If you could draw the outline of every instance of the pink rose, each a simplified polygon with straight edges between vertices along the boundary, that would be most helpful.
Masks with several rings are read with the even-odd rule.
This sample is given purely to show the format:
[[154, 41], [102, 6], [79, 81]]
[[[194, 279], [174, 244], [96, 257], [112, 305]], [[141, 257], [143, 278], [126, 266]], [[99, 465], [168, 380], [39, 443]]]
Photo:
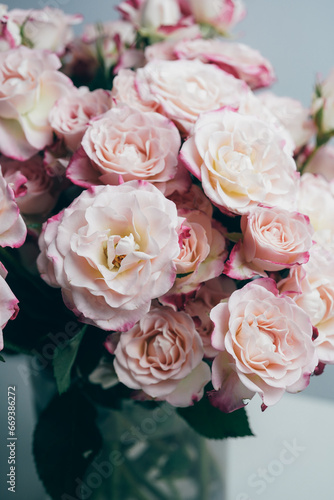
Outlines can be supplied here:
[[113, 81], [113, 87], [111, 93], [112, 98], [114, 99], [117, 104], [122, 103], [126, 104], [131, 107], [137, 109], [141, 111], [156, 111], [160, 105], [152, 99], [147, 100], [144, 102], [142, 101], [136, 88], [135, 82], [136, 74], [134, 71], [127, 69], [121, 69], [116, 76]]
[[246, 13], [245, 7], [242, 0], [206, 0], [205, 2], [202, 0], [179, 0], [182, 9], [184, 13], [193, 15], [197, 23], [201, 23], [205, 25], [211, 25], [220, 33], [224, 34], [232, 28], [243, 19]]
[[75, 15], [71, 15], [65, 14], [62, 10], [47, 6], [39, 10], [14, 9], [10, 11], [10, 16], [17, 24], [21, 28], [24, 38], [28, 40], [32, 48], [44, 50], [49, 50], [60, 55], [64, 53], [66, 45], [74, 38], [74, 34], [72, 30], [71, 26], [82, 22], [83, 17], [79, 14]]
[[174, 282], [176, 274], [173, 259], [179, 254], [178, 229], [180, 222], [174, 203], [166, 199], [157, 188], [148, 183], [132, 181], [118, 186], [97, 186], [81, 193], [67, 209], [47, 221], [44, 227], [39, 242], [41, 250], [37, 263], [42, 277], [49, 285], [61, 287], [65, 303], [82, 321], [106, 330], [115, 330], [124, 331], [132, 327], [150, 308], [151, 300], [167, 292]]
[[315, 132], [315, 128], [313, 120], [309, 118], [310, 111], [304, 107], [299, 101], [288, 97], [281, 97], [269, 92], [266, 92], [259, 94], [258, 98], [277, 118], [290, 135], [293, 141], [295, 149], [298, 149], [308, 143]]
[[200, 114], [212, 110], [216, 110], [224, 106], [238, 107], [241, 101], [250, 90], [247, 85], [213, 65], [208, 65], [198, 61], [153, 61], [137, 70], [135, 84], [141, 99], [145, 102], [154, 100], [159, 106], [158, 111], [164, 114], [173, 121], [183, 133], [189, 134]]
[[73, 158], [67, 170], [67, 177], [75, 183], [84, 187], [101, 184], [111, 184], [116, 185], [125, 181], [137, 179], [149, 181], [157, 184], [168, 181], [176, 175], [178, 160], [178, 154], [181, 143], [180, 136], [174, 124], [158, 113], [150, 112], [144, 112], [124, 106], [114, 108], [91, 122], [82, 140], [82, 147]]
[[16, 191], [16, 202], [22, 214], [27, 215], [47, 215], [54, 207], [57, 201], [60, 191], [60, 183], [56, 177], [50, 177], [47, 173], [44, 166], [42, 157], [37, 155], [24, 162], [21, 162], [3, 157], [0, 160], [2, 167], [4, 177], [9, 184], [19, 177], [20, 181], [17, 187], [19, 192]]
[[313, 230], [308, 217], [296, 212], [287, 211], [277, 207], [270, 207], [258, 206], [248, 215], [242, 215], [241, 220], [242, 239], [234, 246], [224, 270], [225, 274], [235, 279], [248, 279], [257, 275], [267, 276], [266, 271], [277, 271], [307, 262], [309, 258], [309, 252], [312, 245]]
[[49, 118], [51, 126], [54, 131], [59, 138], [64, 140], [67, 147], [72, 151], [76, 151], [79, 147], [83, 136], [91, 119], [105, 112], [111, 108], [112, 102], [110, 92], [100, 89], [90, 92], [87, 87], [82, 87], [78, 88], [75, 87], [66, 95], [57, 100], [50, 112]]
[[56, 55], [37, 50], [32, 50], [25, 47], [20, 47], [7, 52], [0, 53], [0, 78], [1, 86], [0, 109], [0, 151], [8, 157], [15, 158], [22, 161], [28, 159], [53, 141], [52, 129], [48, 119], [49, 112], [55, 102], [60, 96], [65, 95], [73, 85], [71, 80], [57, 70], [61, 65], [60, 61]]
[[211, 337], [214, 327], [214, 325], [210, 318], [211, 309], [221, 301], [229, 297], [236, 288], [234, 281], [225, 276], [221, 276], [205, 282], [195, 293], [195, 295], [190, 297], [185, 303], [184, 311], [191, 316], [195, 324], [197, 330], [201, 337], [203, 344], [205, 357], [210, 358], [214, 358], [219, 352], [211, 345]]
[[224, 212], [239, 214], [247, 214], [260, 203], [271, 206], [276, 205], [288, 209], [294, 206], [299, 175], [296, 171], [296, 166], [294, 160], [283, 148], [282, 137], [276, 128], [253, 116], [242, 115], [230, 109], [226, 108], [221, 110], [204, 114], [196, 122], [192, 136], [185, 142], [181, 150], [180, 158], [191, 173], [201, 180], [204, 191], [208, 198]]
[[15, 22], [11, 15], [8, 11], [8, 7], [4, 4], [0, 4], [0, 52], [12, 49], [21, 45], [21, 41], [20, 28]]
[[2, 174], [0, 168], [0, 193], [1, 197], [0, 218], [0, 246], [3, 247], [7, 246], [16, 248], [21, 246], [24, 242], [27, 234], [27, 229], [20, 214], [19, 209], [15, 200], [14, 190], [8, 185]]
[[332, 253], [327, 251], [319, 245], [316, 245], [311, 249], [309, 261], [304, 265], [290, 270], [289, 276], [278, 283], [279, 292], [292, 298], [298, 306], [302, 308], [309, 317], [312, 324], [317, 330], [318, 335], [315, 337], [314, 343], [319, 359], [322, 363], [327, 363], [334, 364], [334, 257]]
[[2, 331], [10, 319], [15, 319], [16, 316], [19, 310], [18, 303], [18, 299], [16, 298], [8, 285], [5, 280], [7, 272], [3, 265], [0, 262], [0, 292], [1, 296], [0, 307], [0, 352], [4, 346], [3, 337], [3, 333]]
[[217, 38], [215, 39], [205, 39], [183, 40], [177, 43], [174, 47], [174, 53], [178, 59], [198, 59], [205, 63], [212, 63], [239, 79], [243, 80], [253, 89], [269, 86], [275, 81], [275, 76], [273, 68], [269, 61], [262, 56], [259, 52], [244, 44], [233, 42], [227, 42]]
[[195, 24], [192, 16], [183, 16], [179, 4], [179, 0], [124, 0], [117, 8], [121, 13], [123, 18], [134, 25], [141, 35], [152, 39], [154, 44], [156, 39], [171, 38], [180, 39], [185, 38], [189, 38], [200, 35], [199, 27]]
[[120, 382], [133, 389], [141, 389], [148, 395], [159, 400], [165, 400], [175, 406], [187, 407], [202, 398], [204, 386], [210, 381], [210, 368], [203, 360], [203, 348], [201, 339], [190, 316], [183, 312], [176, 312], [168, 307], [160, 307], [151, 309], [131, 330], [121, 334], [115, 353], [114, 366]]
[[306, 165], [304, 172], [308, 172], [314, 174], [322, 175], [329, 182], [334, 181], [334, 146], [330, 144], [326, 144], [317, 150], [311, 158]]
[[168, 295], [187, 293], [197, 289], [202, 282], [209, 280], [218, 276], [223, 272], [225, 260], [227, 256], [226, 243], [223, 233], [223, 229], [220, 224], [205, 213], [198, 210], [179, 209], [177, 214], [185, 219], [181, 228], [179, 237], [180, 249], [180, 253], [174, 260], [178, 276], [173, 287], [169, 290]]
[[215, 325], [212, 340], [213, 347], [222, 352], [215, 358], [212, 368], [212, 382], [215, 389], [220, 392], [213, 394], [213, 404], [226, 411], [231, 411], [243, 405], [243, 399], [251, 397], [252, 393], [259, 393], [265, 405], [269, 406], [278, 402], [285, 392], [299, 392], [307, 387], [311, 374], [317, 365], [318, 360], [312, 338], [312, 327], [308, 315], [290, 298], [279, 295], [274, 281], [269, 279], [258, 279], [233, 292], [227, 303], [220, 303], [212, 309], [210, 316]]

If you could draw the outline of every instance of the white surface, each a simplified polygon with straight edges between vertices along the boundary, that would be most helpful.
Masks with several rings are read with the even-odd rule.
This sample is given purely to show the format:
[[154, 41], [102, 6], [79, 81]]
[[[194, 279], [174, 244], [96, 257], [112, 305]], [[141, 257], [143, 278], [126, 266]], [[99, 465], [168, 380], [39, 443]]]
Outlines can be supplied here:
[[[224, 472], [226, 478], [227, 500], [313, 500], [318, 498], [329, 500], [333, 498], [334, 448], [334, 403], [301, 395], [287, 395], [275, 406], [262, 413], [260, 408], [261, 400], [255, 397], [248, 406], [247, 411], [252, 429], [256, 437], [241, 438], [228, 440], [226, 444], [228, 460]], [[219, 458], [221, 451], [221, 445], [217, 442], [212, 445]]]

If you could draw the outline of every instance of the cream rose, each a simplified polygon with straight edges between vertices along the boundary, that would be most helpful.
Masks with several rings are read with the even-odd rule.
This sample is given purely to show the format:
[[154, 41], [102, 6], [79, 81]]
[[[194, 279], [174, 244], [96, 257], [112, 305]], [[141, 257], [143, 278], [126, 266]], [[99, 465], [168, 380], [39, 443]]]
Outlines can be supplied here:
[[242, 215], [241, 220], [242, 239], [235, 245], [225, 266], [224, 273], [235, 279], [247, 279], [257, 275], [267, 276], [266, 271], [277, 271], [307, 262], [309, 258], [309, 251], [313, 244], [312, 240], [313, 230], [308, 217], [296, 212], [287, 211], [277, 207], [269, 207], [258, 206], [248, 215]]
[[57, 70], [61, 64], [57, 56], [44, 51], [34, 50], [22, 47], [6, 52], [0, 53], [0, 83], [1, 87], [0, 100], [0, 151], [5, 155], [22, 161], [28, 159], [53, 141], [52, 129], [48, 119], [49, 112], [56, 100], [67, 93], [73, 86], [71, 80]]
[[59, 138], [64, 140], [67, 147], [73, 152], [79, 148], [82, 138], [88, 126], [90, 120], [95, 117], [108, 111], [112, 106], [112, 100], [109, 92], [105, 90], [100, 89], [90, 92], [87, 87], [82, 87], [78, 88], [74, 87], [67, 95], [57, 100], [50, 112], [49, 118], [51, 127]]
[[282, 125], [290, 135], [296, 150], [309, 142], [316, 130], [313, 120], [310, 117], [310, 111], [304, 107], [299, 101], [288, 97], [277, 96], [271, 92], [265, 92], [258, 95], [259, 100], [274, 114]]
[[133, 181], [117, 186], [100, 186], [88, 190], [79, 195], [70, 206], [45, 224], [39, 242], [41, 250], [37, 263], [43, 279], [52, 286], [61, 287], [65, 303], [82, 321], [106, 330], [128, 330], [150, 309], [151, 300], [167, 292], [174, 283], [176, 272], [173, 260], [179, 254], [178, 229], [180, 223], [175, 204], [165, 198], [158, 189], [148, 183]]
[[330, 251], [334, 251], [334, 220], [333, 216], [334, 210], [334, 182], [329, 182], [321, 175], [315, 175], [310, 173], [306, 173], [301, 176], [299, 188], [297, 194], [298, 208], [299, 212], [307, 215], [310, 219], [311, 224], [315, 231], [313, 238], [318, 243], [325, 247]]
[[114, 108], [91, 122], [82, 140], [82, 148], [73, 158], [67, 170], [67, 177], [75, 183], [84, 187], [100, 184], [111, 184], [115, 185], [125, 181], [137, 179], [148, 181], [157, 184], [168, 181], [177, 174], [178, 154], [181, 143], [180, 135], [174, 124], [158, 113], [150, 112], [144, 112], [124, 106]]
[[242, 400], [250, 397], [251, 393], [259, 393], [265, 405], [269, 406], [278, 402], [285, 392], [297, 392], [307, 388], [311, 374], [319, 362], [312, 339], [312, 326], [308, 316], [292, 299], [279, 295], [274, 280], [258, 279], [231, 294], [227, 303], [220, 303], [212, 309], [210, 316], [215, 325], [212, 340], [213, 347], [222, 352], [215, 358], [212, 368], [212, 380], [214, 388], [221, 392], [215, 395], [213, 401], [215, 405], [230, 411], [243, 405]]
[[184, 143], [179, 157], [191, 173], [201, 180], [204, 191], [210, 200], [224, 212], [239, 214], [247, 214], [260, 203], [272, 206], [276, 205], [286, 209], [293, 207], [299, 178], [294, 160], [283, 148], [282, 137], [276, 128], [253, 116], [242, 115], [230, 109], [226, 108], [221, 110], [204, 114], [199, 118], [194, 128], [193, 135]]
[[240, 21], [242, 20], [246, 13], [245, 7], [242, 0], [206, 0], [205, 2], [202, 0], [179, 0], [185, 13], [188, 13], [194, 16], [196, 22], [212, 26], [220, 33], [224, 34], [232, 28]]
[[278, 284], [279, 289], [282, 294], [287, 295], [293, 299], [299, 307], [301, 307], [310, 318], [311, 323], [317, 330], [318, 336], [315, 337], [314, 343], [319, 359], [323, 363], [327, 363], [334, 364], [334, 258], [332, 253], [327, 251], [319, 245], [315, 245], [310, 252], [310, 259], [306, 264], [300, 267], [291, 269], [288, 278], [281, 280]]
[[176, 124], [182, 133], [189, 134], [199, 115], [205, 112], [218, 109], [224, 106], [238, 107], [245, 95], [249, 93], [249, 88], [245, 83], [237, 79], [213, 65], [208, 65], [198, 61], [154, 61], [150, 62], [143, 68], [138, 69], [136, 73], [135, 85], [140, 96], [144, 103], [154, 100], [159, 106], [158, 111], [164, 114]]
[[130, 330], [121, 334], [115, 353], [114, 366], [120, 382], [133, 389], [141, 389], [148, 395], [159, 400], [167, 400], [171, 405], [184, 407], [190, 405], [202, 398], [204, 386], [210, 381], [210, 367], [202, 361], [203, 355], [203, 348], [201, 339], [190, 316], [183, 312], [176, 312], [168, 307], [153, 308]]
[[65, 14], [62, 10], [47, 6], [39, 10], [14, 9], [10, 11], [10, 16], [21, 28], [24, 38], [28, 40], [32, 47], [36, 49], [49, 50], [58, 54], [62, 55], [67, 44], [74, 38], [74, 34], [72, 30], [71, 26], [82, 22], [83, 17], [79, 14], [75, 15], [71, 15]]
[[[315, 119], [319, 122], [319, 126], [322, 133], [333, 133], [334, 129], [334, 69], [332, 69], [328, 76], [321, 82], [317, 86], [317, 90], [313, 98], [311, 109], [313, 115]], [[321, 113], [319, 118], [318, 112]]]

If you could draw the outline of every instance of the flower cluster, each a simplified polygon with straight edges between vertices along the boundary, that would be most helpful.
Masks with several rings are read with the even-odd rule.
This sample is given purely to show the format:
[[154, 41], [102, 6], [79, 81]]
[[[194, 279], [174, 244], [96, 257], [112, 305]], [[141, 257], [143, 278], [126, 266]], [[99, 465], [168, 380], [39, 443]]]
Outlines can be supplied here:
[[75, 39], [70, 26], [80, 21], [80, 16], [69, 16], [54, 8], [28, 11], [0, 7], [1, 24], [0, 39], [0, 175], [1, 205], [0, 216], [1, 294], [1, 328], [18, 313], [18, 301], [5, 280], [7, 262], [14, 257], [32, 281], [41, 279], [59, 292], [71, 315], [88, 326], [87, 332], [104, 351], [91, 374], [90, 381], [103, 380], [103, 385], [124, 384], [134, 399], [166, 401], [177, 407], [191, 406], [205, 395], [212, 405], [227, 413], [242, 407], [257, 393], [262, 397], [263, 408], [277, 403], [284, 393], [305, 390], [313, 373], [320, 373], [326, 364], [334, 364], [334, 257], [334, 152], [328, 142], [334, 134], [334, 75], [317, 83], [310, 110], [297, 101], [268, 92], [257, 94], [256, 89], [270, 86], [275, 80], [274, 68], [259, 52], [243, 44], [223, 38], [246, 13], [242, 0], [124, 0], [118, 7], [122, 19], [86, 27], [82, 36]]

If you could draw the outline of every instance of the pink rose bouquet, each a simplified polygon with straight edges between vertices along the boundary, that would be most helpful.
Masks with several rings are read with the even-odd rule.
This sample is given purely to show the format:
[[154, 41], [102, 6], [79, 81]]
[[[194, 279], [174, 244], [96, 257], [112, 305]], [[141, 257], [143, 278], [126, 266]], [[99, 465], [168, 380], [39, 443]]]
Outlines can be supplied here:
[[[73, 404], [83, 420], [95, 421], [95, 406], [105, 405], [121, 412], [130, 407], [175, 412], [207, 438], [250, 435], [245, 408], [249, 400], [259, 394], [263, 410], [279, 402], [286, 392], [300, 392], [308, 386], [312, 374], [320, 375], [327, 364], [334, 364], [334, 193], [333, 146], [329, 143], [334, 134], [334, 72], [317, 82], [309, 110], [296, 100], [257, 90], [271, 85], [276, 77], [270, 62], [256, 50], [226, 36], [246, 13], [242, 0], [123, 0], [118, 7], [121, 19], [88, 26], [76, 37], [71, 28], [82, 19], [50, 7], [38, 10], [11, 9], [0, 5], [0, 291], [0, 346], [2, 362], [9, 351], [32, 353], [44, 368], [51, 368], [58, 392], [37, 426], [36, 465], [51, 498], [68, 498], [64, 493], [75, 493], [76, 483], [101, 447], [101, 440], [89, 441], [72, 462], [80, 465], [69, 479], [70, 490], [64, 490], [67, 471], [58, 472], [59, 485], [44, 472], [46, 449], [37, 438], [50, 414], [64, 418], [64, 405]], [[82, 425], [76, 429], [87, 437], [93, 435]]]

